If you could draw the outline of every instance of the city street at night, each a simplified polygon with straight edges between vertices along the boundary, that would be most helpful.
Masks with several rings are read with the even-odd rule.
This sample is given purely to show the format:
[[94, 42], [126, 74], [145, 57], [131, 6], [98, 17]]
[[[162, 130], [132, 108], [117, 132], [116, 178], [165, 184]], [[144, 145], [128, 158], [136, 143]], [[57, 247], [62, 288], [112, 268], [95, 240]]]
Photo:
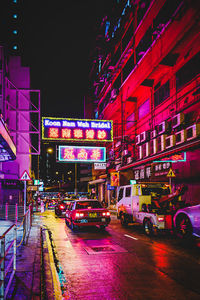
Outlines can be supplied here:
[[55, 255], [58, 260], [56, 264], [61, 275], [59, 276], [64, 297], [64, 299], [142, 299], [200, 299], [200, 287], [199, 283], [200, 263], [200, 245], [198, 239], [188, 242], [177, 239], [174, 235], [168, 234], [164, 234], [151, 238], [146, 236], [140, 226], [131, 225], [127, 228], [123, 228], [113, 213], [110, 225], [103, 231], [97, 227], [87, 228], [72, 231], [65, 223], [65, 218], [55, 217], [54, 210], [47, 210], [42, 215], [42, 223], [49, 231], [53, 241]]

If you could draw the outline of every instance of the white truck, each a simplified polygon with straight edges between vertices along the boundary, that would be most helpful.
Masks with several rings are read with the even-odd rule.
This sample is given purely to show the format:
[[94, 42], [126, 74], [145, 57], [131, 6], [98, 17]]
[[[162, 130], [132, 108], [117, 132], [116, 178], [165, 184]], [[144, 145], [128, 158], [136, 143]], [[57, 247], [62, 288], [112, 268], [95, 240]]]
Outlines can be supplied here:
[[173, 230], [173, 217], [176, 212], [178, 208], [182, 207], [181, 195], [183, 192], [182, 188], [178, 190], [174, 193], [171, 193], [171, 188], [169, 184], [165, 183], [151, 182], [153, 183], [141, 183], [130, 185], [123, 186], [119, 187], [118, 191], [117, 204], [117, 216], [121, 221], [122, 226], [126, 226], [130, 223], [138, 223], [143, 225], [145, 233], [148, 235], [152, 235], [159, 230]]

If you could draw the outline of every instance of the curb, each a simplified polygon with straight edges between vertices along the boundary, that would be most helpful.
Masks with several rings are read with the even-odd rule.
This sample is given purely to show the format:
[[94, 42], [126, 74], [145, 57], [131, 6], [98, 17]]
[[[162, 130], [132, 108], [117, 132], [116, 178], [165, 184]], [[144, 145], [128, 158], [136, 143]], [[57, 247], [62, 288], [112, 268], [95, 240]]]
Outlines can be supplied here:
[[43, 242], [42, 249], [42, 273], [43, 281], [42, 299], [46, 299], [59, 300], [63, 299], [62, 294], [60, 283], [58, 275], [54, 261], [54, 258], [51, 243], [49, 236], [48, 230], [46, 229], [42, 229], [42, 238]]

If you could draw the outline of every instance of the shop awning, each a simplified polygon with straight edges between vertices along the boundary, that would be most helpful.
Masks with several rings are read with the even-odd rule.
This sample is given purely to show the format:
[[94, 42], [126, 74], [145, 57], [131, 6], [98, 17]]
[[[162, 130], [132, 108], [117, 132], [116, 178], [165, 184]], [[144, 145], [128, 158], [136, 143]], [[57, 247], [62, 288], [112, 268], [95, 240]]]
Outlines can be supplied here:
[[2, 118], [0, 118], [0, 162], [13, 160], [16, 159], [16, 147], [12, 140], [12, 139], [8, 131]]
[[97, 180], [89, 181], [88, 184], [91, 185], [105, 182], [105, 179], [95, 179]]

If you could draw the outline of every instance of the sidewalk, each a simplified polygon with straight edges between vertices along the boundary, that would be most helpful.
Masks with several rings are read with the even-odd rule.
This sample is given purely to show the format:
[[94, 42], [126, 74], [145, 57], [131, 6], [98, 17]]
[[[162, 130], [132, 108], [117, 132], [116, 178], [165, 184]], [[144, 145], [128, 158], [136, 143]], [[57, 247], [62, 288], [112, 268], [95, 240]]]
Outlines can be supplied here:
[[6, 299], [35, 300], [41, 299], [40, 294], [41, 296], [41, 233], [40, 229], [41, 225], [41, 220], [39, 215], [34, 214], [32, 218], [32, 225], [26, 245], [21, 245], [17, 251], [17, 267], [16, 272]]

